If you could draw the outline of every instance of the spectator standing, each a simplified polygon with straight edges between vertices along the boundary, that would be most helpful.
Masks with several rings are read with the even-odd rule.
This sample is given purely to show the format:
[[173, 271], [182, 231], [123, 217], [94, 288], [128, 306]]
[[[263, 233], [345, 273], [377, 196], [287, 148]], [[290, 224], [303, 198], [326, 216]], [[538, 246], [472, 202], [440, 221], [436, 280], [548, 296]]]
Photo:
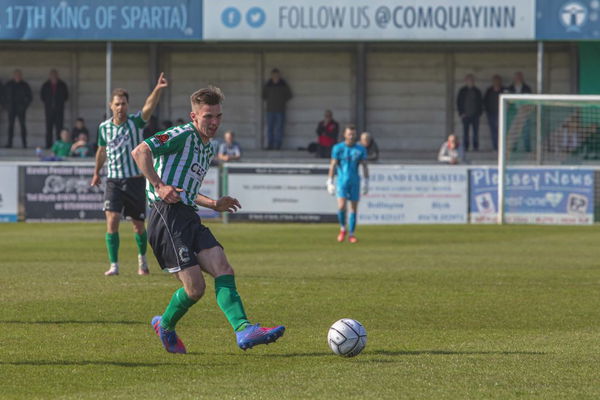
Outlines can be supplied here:
[[507, 91], [502, 84], [502, 78], [498, 75], [494, 75], [492, 78], [492, 84], [486, 91], [484, 98], [484, 106], [490, 130], [492, 144], [494, 151], [498, 151], [498, 129], [499, 107], [499, 95]]
[[80, 117], [76, 119], [75, 125], [71, 131], [71, 135], [73, 140], [76, 141], [80, 134], [83, 133], [89, 136], [89, 131], [85, 124], [85, 120]]
[[234, 131], [228, 131], [224, 133], [224, 142], [220, 144], [218, 153], [218, 157], [219, 161], [226, 162], [235, 161], [241, 159], [241, 149], [238, 143], [234, 139]]
[[372, 162], [377, 161], [379, 157], [379, 151], [378, 146], [372, 136], [369, 132], [363, 132], [360, 137], [360, 144], [367, 149], [367, 161]]
[[281, 78], [280, 71], [275, 67], [271, 72], [271, 76], [264, 86], [262, 93], [262, 97], [266, 104], [267, 133], [268, 143], [267, 150], [281, 150], [284, 133], [286, 104], [292, 97], [291, 89], [283, 78]]
[[338, 142], [339, 128], [338, 122], [333, 119], [333, 115], [331, 110], [326, 110], [324, 114], [324, 119], [318, 123], [316, 131], [318, 139], [317, 157], [324, 158], [331, 158], [331, 148]]
[[41, 92], [41, 99], [45, 107], [46, 131], [46, 148], [50, 147], [53, 141], [52, 132], [55, 128], [57, 140], [59, 137], [59, 133], [63, 129], [64, 115], [64, 109], [65, 103], [68, 99], [68, 92], [67, 85], [59, 77], [57, 70], [52, 69], [49, 74], [49, 79], [42, 85]]
[[447, 141], [444, 142], [441, 147], [438, 154], [438, 161], [454, 165], [458, 164], [464, 161], [464, 153], [459, 143], [456, 135], [450, 134], [448, 137]]
[[465, 78], [465, 85], [459, 91], [457, 99], [457, 105], [458, 113], [462, 121], [463, 129], [463, 137], [464, 149], [468, 152], [470, 143], [469, 136], [470, 127], [472, 128], [473, 134], [473, 148], [476, 152], [479, 148], [478, 134], [479, 126], [479, 119], [482, 112], [482, 93], [475, 85], [475, 78], [473, 74], [468, 74]]
[[55, 141], [51, 148], [53, 155], [60, 158], [67, 157], [71, 156], [71, 150], [72, 144], [70, 140], [70, 132], [66, 129], [62, 129], [59, 134], [59, 140]]
[[523, 94], [532, 93], [531, 87], [524, 82], [524, 77], [523, 72], [517, 71], [514, 75], [512, 84], [508, 88], [508, 92], [516, 94]]
[[[523, 146], [523, 150], [526, 152], [531, 152], [532, 148], [531, 141], [532, 119], [528, 118], [524, 121], [522, 132], [521, 139], [513, 144], [513, 151], [517, 151], [519, 146], [519, 142], [521, 142]], [[514, 75], [512, 84], [508, 88], [508, 92], [515, 94], [525, 94], [532, 93], [531, 87], [524, 82], [524, 76], [522, 72], [518, 71]], [[514, 107], [513, 109], [508, 112], [514, 112]]]
[[32, 93], [29, 84], [23, 80], [22, 71], [18, 69], [13, 72], [13, 78], [5, 85], [5, 103], [8, 113], [9, 120], [8, 129], [8, 142], [6, 146], [8, 148], [12, 147], [14, 132], [15, 119], [18, 119], [20, 125], [23, 148], [27, 148], [27, 133], [25, 120], [26, 116], [26, 111], [32, 100]]

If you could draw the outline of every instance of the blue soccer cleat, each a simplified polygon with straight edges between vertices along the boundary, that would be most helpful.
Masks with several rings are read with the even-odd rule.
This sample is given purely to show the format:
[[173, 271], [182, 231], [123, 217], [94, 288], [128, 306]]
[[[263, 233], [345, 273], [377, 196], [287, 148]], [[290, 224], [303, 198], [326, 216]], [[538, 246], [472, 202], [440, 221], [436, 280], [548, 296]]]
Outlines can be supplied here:
[[259, 323], [254, 325], [247, 325], [245, 329], [236, 333], [237, 341], [238, 346], [243, 350], [251, 348], [256, 345], [273, 343], [285, 333], [285, 326], [278, 326], [270, 328], [264, 327], [260, 327]]
[[151, 323], [156, 333], [159, 337], [164, 347], [168, 352], [173, 353], [186, 354], [186, 350], [184, 345], [180, 338], [177, 335], [175, 331], [170, 331], [162, 328], [160, 324], [161, 320], [161, 316], [156, 316], [152, 319]]

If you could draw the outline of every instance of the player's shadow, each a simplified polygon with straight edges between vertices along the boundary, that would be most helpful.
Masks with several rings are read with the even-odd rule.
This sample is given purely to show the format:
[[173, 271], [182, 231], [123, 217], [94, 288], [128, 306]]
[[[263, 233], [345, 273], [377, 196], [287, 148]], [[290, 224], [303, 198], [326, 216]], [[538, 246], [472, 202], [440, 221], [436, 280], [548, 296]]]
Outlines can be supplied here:
[[167, 362], [158, 363], [138, 362], [114, 361], [95, 361], [81, 360], [77, 361], [59, 360], [30, 360], [26, 361], [0, 361], [0, 365], [17, 366], [87, 366], [92, 365], [107, 366], [128, 367], [132, 368], [139, 367], [150, 367], [173, 366], [180, 366], [183, 364]]
[[141, 325], [146, 323], [140, 321], [120, 320], [112, 320], [114, 321], [106, 320], [39, 320], [35, 321], [15, 320], [0, 320], [0, 324], [12, 324], [35, 325], [39, 324], [42, 325], [55, 324], [59, 325], [72, 324], [106, 324], [111, 325], [115, 324], [120, 325]]
[[316, 357], [329, 356], [333, 353], [330, 351], [328, 352], [306, 352], [302, 353], [302, 352], [281, 353], [279, 354], [275, 353], [257, 354], [258, 356], [263, 357], [283, 358], [300, 357]]
[[395, 351], [385, 350], [374, 350], [365, 352], [365, 354], [392, 356], [439, 355], [511, 355], [544, 355], [547, 353], [532, 351], [480, 351], [476, 350], [470, 351], [467, 350], [463, 351], [441, 350], [399, 350]]

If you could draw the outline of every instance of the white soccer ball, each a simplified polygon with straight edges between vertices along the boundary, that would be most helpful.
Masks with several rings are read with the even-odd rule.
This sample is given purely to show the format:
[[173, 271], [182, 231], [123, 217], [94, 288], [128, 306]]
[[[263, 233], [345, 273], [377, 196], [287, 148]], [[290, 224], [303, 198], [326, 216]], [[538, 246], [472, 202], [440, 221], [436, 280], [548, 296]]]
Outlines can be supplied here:
[[367, 336], [366, 331], [362, 324], [355, 320], [346, 318], [336, 321], [330, 328], [328, 334], [328, 345], [335, 354], [346, 357], [353, 357], [359, 354], [364, 348], [367, 342]]

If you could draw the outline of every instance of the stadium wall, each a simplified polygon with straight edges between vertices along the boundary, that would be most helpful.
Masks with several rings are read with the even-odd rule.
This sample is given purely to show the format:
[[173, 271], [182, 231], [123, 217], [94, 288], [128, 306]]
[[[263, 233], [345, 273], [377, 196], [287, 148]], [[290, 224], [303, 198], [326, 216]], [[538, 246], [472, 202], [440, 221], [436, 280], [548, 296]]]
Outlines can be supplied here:
[[[359, 207], [359, 223], [364, 224], [438, 224], [495, 223], [498, 206], [498, 174], [496, 166], [441, 166], [371, 165], [370, 170], [370, 189], [368, 194], [362, 197]], [[237, 214], [223, 214], [225, 220], [289, 222], [332, 222], [336, 220], [336, 200], [327, 194], [325, 186], [327, 167], [321, 164], [264, 164], [232, 163], [210, 171], [203, 186], [203, 193], [213, 198], [223, 194], [231, 194], [239, 199], [244, 206]], [[93, 172], [93, 162], [38, 162], [0, 163], [4, 183], [0, 188], [0, 222], [27, 221], [37, 222], [78, 221], [102, 220], [103, 188], [91, 187], [89, 183]], [[598, 221], [600, 179], [596, 179], [600, 169], [591, 167], [536, 167], [510, 167], [507, 172], [507, 221], [514, 223], [543, 224], [591, 224]], [[201, 218], [218, 218], [220, 214], [202, 209]]]
[[[359, 110], [363, 110], [366, 116], [366, 129], [372, 132], [384, 150], [430, 151], [438, 148], [441, 141], [451, 130], [460, 131], [460, 121], [456, 118], [454, 103], [456, 94], [466, 73], [475, 72], [478, 87], [485, 91], [492, 74], [500, 73], [507, 84], [516, 70], [523, 71], [530, 85], [535, 89], [536, 48], [534, 43], [423, 43], [366, 43], [366, 98], [357, 98], [357, 43], [274, 43], [252, 44], [180, 43], [168, 44], [146, 43], [114, 43], [113, 87], [121, 86], [130, 90], [132, 110], [139, 109], [153, 84], [153, 71], [160, 70], [167, 72], [171, 84], [159, 106], [159, 120], [187, 118], [189, 92], [194, 88], [210, 83], [222, 86], [227, 96], [227, 115], [222, 128], [237, 131], [239, 142], [247, 149], [260, 149], [264, 140], [263, 104], [260, 98], [261, 86], [272, 67], [279, 67], [295, 93], [288, 105], [285, 147], [292, 150], [314, 140], [314, 131], [326, 108], [333, 109], [335, 118], [342, 124], [355, 121]], [[31, 146], [43, 145], [44, 129], [44, 114], [39, 91], [51, 68], [57, 68], [62, 78], [68, 83], [71, 95], [66, 111], [66, 125], [70, 127], [78, 116], [84, 117], [92, 133], [104, 115], [105, 46], [101, 43], [4, 42], [0, 54], [0, 78], [5, 82], [15, 68], [21, 68], [34, 93], [34, 100], [27, 115]], [[576, 90], [570, 76], [576, 62], [570, 43], [548, 43], [546, 47], [545, 93], [570, 93]], [[481, 123], [481, 149], [491, 149], [487, 125], [484, 118]], [[0, 114], [0, 137], [4, 137], [7, 128], [6, 113]]]

